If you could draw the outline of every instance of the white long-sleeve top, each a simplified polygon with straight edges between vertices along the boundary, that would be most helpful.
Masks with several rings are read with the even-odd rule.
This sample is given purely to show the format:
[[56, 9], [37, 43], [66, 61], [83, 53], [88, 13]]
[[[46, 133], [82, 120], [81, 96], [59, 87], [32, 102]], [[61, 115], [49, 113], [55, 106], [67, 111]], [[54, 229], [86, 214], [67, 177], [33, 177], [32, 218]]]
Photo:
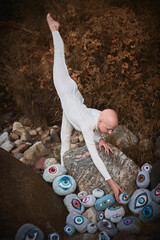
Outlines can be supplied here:
[[54, 84], [56, 88], [58, 94], [60, 98], [63, 111], [62, 127], [61, 134], [62, 147], [61, 155], [65, 154], [64, 153], [64, 149], [69, 149], [69, 144], [72, 127], [73, 127], [77, 130], [82, 132], [86, 144], [89, 152], [94, 163], [97, 168], [103, 176], [106, 181], [111, 178], [102, 160], [99, 156], [96, 147], [94, 139], [95, 137], [95, 132], [98, 133], [97, 125], [98, 121], [101, 111], [95, 109], [87, 108], [85, 104], [84, 105], [84, 100], [81, 94], [78, 89], [76, 82], [70, 78], [65, 62], [64, 51], [64, 45], [60, 35], [58, 31], [55, 31], [51, 34], [53, 35], [54, 49], [54, 65], [53, 74]]

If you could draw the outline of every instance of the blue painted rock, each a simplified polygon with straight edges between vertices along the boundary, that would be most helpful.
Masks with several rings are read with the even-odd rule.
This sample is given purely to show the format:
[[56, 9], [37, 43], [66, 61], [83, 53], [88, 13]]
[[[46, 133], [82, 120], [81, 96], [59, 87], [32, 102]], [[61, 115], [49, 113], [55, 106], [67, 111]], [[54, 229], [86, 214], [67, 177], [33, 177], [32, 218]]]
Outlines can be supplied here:
[[82, 191], [78, 193], [79, 200], [80, 198], [81, 200], [89, 194], [85, 191]]
[[136, 181], [137, 187], [142, 188], [147, 188], [150, 182], [150, 179], [149, 172], [142, 170], [144, 171], [140, 171], [137, 176]]
[[111, 222], [116, 223], [117, 223], [123, 219], [121, 218], [125, 215], [125, 211], [123, 207], [121, 206], [115, 206], [117, 207], [112, 207], [106, 208], [105, 212], [104, 215], [105, 213], [105, 218], [110, 219]]
[[100, 189], [96, 188], [98, 189], [94, 189], [92, 192], [92, 195], [96, 197], [97, 198], [103, 197], [104, 195], [104, 191]]
[[140, 232], [140, 230], [139, 226], [140, 222], [138, 218], [139, 217], [130, 216], [128, 217], [127, 217], [121, 220], [117, 225], [118, 230], [120, 231], [124, 231], [132, 233], [136, 233], [136, 234]]
[[96, 199], [93, 195], [87, 195], [84, 199], [83, 197], [82, 204], [84, 207], [90, 207], [94, 206]]
[[96, 233], [97, 231], [97, 225], [94, 223], [89, 223], [87, 227], [87, 231], [90, 233]]
[[128, 204], [130, 200], [130, 199], [127, 193], [122, 193], [119, 195], [120, 203], [123, 204]]
[[154, 201], [159, 202], [160, 202], [160, 182], [151, 192], [151, 196]]
[[146, 205], [150, 204], [151, 200], [152, 202], [150, 191], [146, 189], [137, 189], [133, 194], [131, 197], [131, 199], [128, 205], [129, 208], [131, 212], [138, 214]]
[[27, 224], [22, 225], [18, 230], [15, 236], [15, 240], [21, 240], [36, 239], [42, 240], [44, 239], [44, 235], [41, 229], [34, 225], [29, 223], [25, 223]]
[[110, 237], [109, 237], [107, 232], [103, 231], [102, 230], [99, 234], [99, 240], [110, 240]]
[[75, 212], [70, 212], [72, 213], [69, 213], [66, 219], [66, 224], [72, 225], [79, 233], [83, 233], [86, 232], [88, 224], [91, 222], [90, 220]]
[[57, 195], [64, 196], [66, 195], [74, 192], [76, 188], [76, 183], [72, 176], [68, 175], [62, 175], [57, 177], [53, 180], [52, 187], [54, 191]]
[[105, 218], [104, 213], [103, 211], [98, 211], [96, 215], [97, 222], [98, 221], [99, 221]]
[[[48, 240], [61, 240], [61, 238], [59, 234], [60, 233], [55, 232], [48, 235]], [[38, 239], [37, 238], [37, 240], [38, 240]]]
[[160, 205], [157, 203], [153, 201], [150, 204], [145, 206], [139, 214], [139, 219], [143, 222], [155, 221], [156, 220], [159, 218], [160, 218]]
[[115, 199], [113, 195], [109, 194], [106, 195], [96, 200], [95, 205], [96, 210], [101, 211], [105, 210], [108, 206], [109, 207], [115, 203]]
[[67, 173], [67, 171], [65, 167], [59, 164], [54, 164], [45, 169], [44, 173], [43, 174], [43, 179], [47, 182], [53, 182], [54, 179], [58, 176], [63, 175]]
[[103, 231], [107, 232], [110, 237], [114, 237], [118, 232], [118, 231], [114, 223], [113, 223], [108, 219], [104, 219], [100, 220], [97, 224], [97, 227], [99, 231]]
[[63, 200], [64, 204], [69, 212], [76, 212], [80, 214], [84, 212], [84, 207], [81, 202], [81, 201], [76, 194], [68, 194]]
[[72, 226], [68, 224], [64, 227], [64, 231], [67, 236], [71, 237], [75, 235], [75, 233], [76, 229]]
[[152, 167], [149, 163], [145, 163], [141, 168], [142, 171], [145, 171], [149, 173], [151, 172]]

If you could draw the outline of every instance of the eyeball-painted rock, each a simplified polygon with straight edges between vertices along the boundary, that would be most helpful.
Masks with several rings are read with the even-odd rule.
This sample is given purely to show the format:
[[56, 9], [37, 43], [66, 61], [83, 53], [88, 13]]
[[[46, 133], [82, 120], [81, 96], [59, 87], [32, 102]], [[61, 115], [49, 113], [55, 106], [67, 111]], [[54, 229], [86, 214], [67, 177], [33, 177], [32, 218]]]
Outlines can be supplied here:
[[98, 189], [94, 189], [92, 192], [92, 195], [96, 197], [97, 198], [103, 197], [104, 195], [104, 191], [100, 189], [96, 188]]
[[73, 212], [73, 211], [81, 214], [82, 213], [84, 212], [84, 207], [81, 202], [81, 201], [76, 194], [68, 194], [63, 200], [64, 204], [69, 212]]
[[142, 170], [144, 171], [140, 171], [137, 176], [136, 181], [137, 187], [142, 188], [147, 188], [150, 182], [150, 179], [149, 172]]
[[151, 172], [152, 167], [149, 163], [145, 163], [141, 168], [142, 171], [145, 171], [149, 173]]
[[71, 237], [75, 235], [75, 231], [76, 231], [74, 227], [68, 224], [64, 227], [64, 231], [67, 236]]
[[130, 200], [130, 199], [127, 193], [122, 193], [119, 195], [120, 203], [123, 204], [128, 204]]
[[131, 212], [136, 213], [134, 214], [138, 214], [146, 205], [150, 204], [151, 200], [152, 202], [150, 191], [146, 189], [137, 189], [133, 194], [131, 197], [130, 201], [128, 205], [129, 208]]
[[83, 233], [86, 232], [87, 228], [88, 225], [91, 221], [85, 217], [84, 217], [81, 215], [75, 212], [70, 212], [72, 213], [69, 213], [66, 219], [66, 224], [68, 224], [74, 227], [79, 233]]
[[96, 215], [96, 220], [99, 221], [105, 218], [104, 213], [103, 211], [98, 211]]
[[90, 233], [95, 233], [97, 231], [97, 227], [95, 223], [89, 223], [87, 227], [87, 231]]
[[54, 191], [57, 195], [64, 196], [66, 195], [74, 192], [76, 188], [76, 183], [72, 176], [68, 175], [62, 175], [57, 177], [53, 180], [52, 187]]
[[96, 210], [101, 211], [105, 210], [108, 206], [109, 207], [115, 203], [115, 199], [113, 195], [109, 194], [106, 195], [96, 200], [95, 205]]
[[110, 238], [107, 233], [108, 232], [103, 231], [102, 230], [99, 234], [99, 240], [110, 240]]
[[133, 216], [128, 216], [130, 217], [123, 218], [117, 225], [118, 230], [120, 231], [124, 231], [132, 233], [136, 233], [136, 234], [140, 232], [139, 224], [140, 222], [138, 218]]
[[[56, 232], [52, 233], [48, 235], [48, 240], [61, 240], [61, 239], [60, 235]], [[37, 238], [37, 240], [38, 240], [38, 239]]]
[[145, 206], [142, 210], [139, 215], [139, 219], [143, 222], [155, 221], [156, 220], [160, 218], [160, 205], [157, 203], [153, 201], [150, 204]]
[[85, 191], [82, 191], [78, 193], [79, 200], [80, 198], [81, 200], [89, 194]]
[[87, 195], [84, 199], [83, 197], [82, 204], [84, 207], [90, 207], [94, 206], [96, 199], [93, 195]]
[[117, 207], [112, 207], [106, 208], [105, 213], [105, 218], [110, 219], [111, 222], [116, 223], [117, 223], [123, 219], [121, 218], [125, 215], [125, 211], [123, 207], [121, 206], [115, 206]]
[[45, 169], [44, 173], [43, 174], [43, 179], [47, 182], [53, 182], [54, 178], [56, 178], [58, 176], [63, 175], [67, 173], [67, 171], [65, 167], [59, 164], [56, 164], [52, 165]]
[[36, 240], [34, 239], [42, 240], [44, 239], [44, 235], [41, 229], [34, 225], [29, 223], [25, 223], [27, 224], [22, 225], [18, 230], [15, 236], [15, 240], [26, 240], [31, 239]]
[[103, 231], [107, 232], [110, 237], [114, 237], [117, 233], [118, 231], [114, 223], [113, 223], [108, 219], [104, 219], [100, 220], [97, 224], [97, 227], [99, 231]]
[[160, 182], [151, 192], [151, 196], [154, 201], [159, 202], [160, 202]]

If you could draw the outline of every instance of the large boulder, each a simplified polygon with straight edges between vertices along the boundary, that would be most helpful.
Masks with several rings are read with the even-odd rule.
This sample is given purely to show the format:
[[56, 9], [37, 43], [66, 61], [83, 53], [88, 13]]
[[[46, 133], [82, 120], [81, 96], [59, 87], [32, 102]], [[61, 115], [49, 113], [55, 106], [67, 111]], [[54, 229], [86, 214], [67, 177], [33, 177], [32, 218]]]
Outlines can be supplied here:
[[[105, 181], [103, 177], [94, 164], [90, 156], [87, 156], [84, 158], [77, 159], [76, 156], [81, 155], [88, 151], [86, 146], [76, 149], [72, 149], [68, 151], [64, 154], [64, 165], [67, 169], [68, 173], [74, 178], [80, 191], [85, 191], [90, 194], [92, 194], [92, 190], [96, 188], [100, 188], [100, 189], [104, 190], [105, 194], [109, 193], [113, 194], [109, 184]], [[136, 178], [138, 173], [140, 169], [136, 163], [130, 159], [118, 149], [110, 144], [109, 144], [113, 151], [113, 155], [111, 152], [109, 155], [105, 154], [103, 149], [100, 153], [97, 144], [97, 148], [99, 155], [103, 161], [111, 177], [120, 185], [124, 192], [128, 193], [130, 195], [137, 189], [136, 182]]]
[[15, 235], [18, 228], [22, 225], [26, 223], [31, 223], [39, 227], [43, 231], [46, 236], [50, 233], [55, 231], [63, 235], [63, 229], [65, 225], [65, 220], [68, 213], [63, 203], [63, 199], [54, 193], [51, 186], [43, 180], [43, 178], [39, 175], [30, 167], [22, 163], [5, 150], [0, 149], [0, 175], [1, 179], [0, 184], [0, 238], [11, 237], [13, 240]]

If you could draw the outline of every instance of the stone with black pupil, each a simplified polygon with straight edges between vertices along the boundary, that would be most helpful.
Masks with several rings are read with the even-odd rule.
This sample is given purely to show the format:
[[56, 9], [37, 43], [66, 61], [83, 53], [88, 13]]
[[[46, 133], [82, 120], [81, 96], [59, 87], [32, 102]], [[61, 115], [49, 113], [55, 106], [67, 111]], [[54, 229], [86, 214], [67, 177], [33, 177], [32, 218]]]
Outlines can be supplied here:
[[[23, 239], [24, 235], [26, 240], [26, 238], [28, 238], [30, 234], [31, 237], [31, 235], [30, 231], [34, 230], [38, 233], [37, 234], [39, 240], [44, 240], [44, 235], [41, 229], [34, 225], [29, 223], [25, 223], [27, 224], [23, 224], [17, 231], [17, 232], [15, 236], [15, 240], [23, 240], [24, 238]], [[32, 235], [33, 237], [34, 232]]]
[[136, 181], [137, 187], [142, 188], [147, 188], [150, 182], [150, 179], [149, 172], [142, 170], [144, 171], [140, 171], [137, 176]]
[[97, 228], [96, 224], [92, 223], [89, 223], [87, 227], [87, 231], [90, 233], [96, 233], [97, 229]]
[[133, 216], [128, 216], [130, 217], [123, 218], [117, 225], [118, 230], [121, 231], [133, 233], [138, 234], [140, 231], [140, 226], [139, 228], [140, 220], [137, 218], [139, 217]]
[[108, 219], [104, 219], [100, 220], [97, 224], [97, 227], [99, 231], [103, 231], [107, 232], [110, 237], [114, 237], [118, 232], [118, 231], [115, 224], [113, 223]]
[[65, 167], [59, 164], [52, 164], [54, 165], [50, 165], [48, 168], [47, 167], [43, 173], [43, 179], [47, 182], [53, 182], [54, 179], [58, 176], [63, 175], [67, 173], [67, 171]]
[[64, 196], [74, 192], [76, 189], [76, 183], [72, 176], [68, 175], [63, 175], [56, 177], [53, 182], [52, 187], [54, 191], [57, 195]]
[[82, 213], [83, 213], [85, 209], [81, 202], [81, 201], [76, 194], [68, 194], [63, 200], [64, 204], [69, 212], [73, 212], [73, 211], [81, 214]]
[[83, 233], [87, 231], [87, 227], [90, 222], [91, 222], [88, 218], [84, 217], [81, 215], [75, 212], [70, 212], [72, 213], [69, 213], [66, 219], [66, 224], [72, 225], [79, 233]]

